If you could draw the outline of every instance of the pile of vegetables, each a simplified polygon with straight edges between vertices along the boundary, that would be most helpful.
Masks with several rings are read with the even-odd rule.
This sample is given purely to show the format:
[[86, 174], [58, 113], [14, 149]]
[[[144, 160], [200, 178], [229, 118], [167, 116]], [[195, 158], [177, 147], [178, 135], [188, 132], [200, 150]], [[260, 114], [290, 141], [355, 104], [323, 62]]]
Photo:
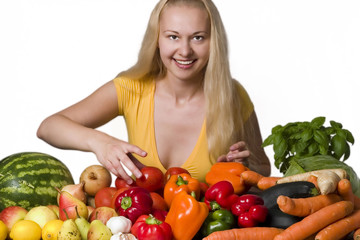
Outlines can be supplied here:
[[275, 166], [284, 174], [290, 166], [292, 159], [297, 159], [320, 155], [325, 155], [332, 156], [337, 159], [344, 161], [348, 159], [350, 155], [350, 148], [349, 143], [354, 144], [354, 138], [352, 134], [349, 130], [343, 128], [342, 124], [334, 121], [330, 121], [330, 126], [324, 127], [325, 117], [315, 117], [312, 121], [296, 122], [290, 122], [283, 126], [282, 125], [278, 125], [273, 128], [271, 133], [264, 141], [262, 146], [265, 147], [273, 144]]
[[[352, 134], [339, 123], [331, 121], [331, 127], [324, 127], [325, 118], [320, 117], [308, 122], [297, 122], [275, 127], [272, 133], [264, 142], [263, 146], [274, 145], [275, 163], [284, 176], [264, 176], [237, 162], [219, 162], [214, 164], [206, 175], [205, 182], [201, 182], [191, 176], [187, 170], [177, 167], [168, 169], [164, 175], [159, 168], [147, 166], [141, 169], [142, 177], [135, 179], [130, 185], [120, 177], [115, 178], [115, 187], [110, 187], [111, 175], [106, 169], [100, 174], [99, 170], [84, 171], [81, 177], [81, 183], [68, 185], [60, 191], [59, 206], [71, 221], [80, 216], [78, 205], [87, 210], [85, 216], [91, 210], [87, 221], [97, 221], [103, 223], [102, 227], [108, 240], [129, 239], [145, 240], [149, 239], [180, 240], [218, 240], [222, 239], [233, 240], [260, 239], [264, 240], [341, 239], [360, 239], [360, 182], [354, 170], [343, 162], [350, 157], [349, 143], [355, 143]], [[85, 203], [89, 204], [91, 196], [94, 200], [93, 208], [86, 208]], [[98, 231], [88, 230], [88, 238]], [[66, 214], [75, 209], [75, 214]], [[77, 204], [67, 206], [67, 202]]]
[[330, 121], [330, 126], [324, 126], [325, 122], [325, 117], [317, 117], [310, 121], [298, 122], [290, 122], [283, 126], [279, 124], [273, 128], [271, 133], [263, 142], [263, 147], [273, 145], [275, 165], [285, 176], [290, 176], [296, 174], [303, 173], [315, 170], [340, 168], [345, 170], [349, 176], [353, 191], [356, 195], [360, 197], [360, 181], [354, 170], [344, 162], [350, 157], [350, 144], [354, 145], [354, 138], [352, 134], [349, 130], [343, 128], [342, 124], [334, 121]]

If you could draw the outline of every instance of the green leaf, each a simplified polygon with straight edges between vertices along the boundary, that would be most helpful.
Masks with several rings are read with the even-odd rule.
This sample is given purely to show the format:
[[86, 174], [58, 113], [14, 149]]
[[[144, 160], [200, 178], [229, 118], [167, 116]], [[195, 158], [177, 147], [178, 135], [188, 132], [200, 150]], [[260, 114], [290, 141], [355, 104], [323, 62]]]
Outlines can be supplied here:
[[336, 134], [340, 136], [342, 138], [346, 140], [346, 132], [342, 130], [344, 129], [338, 129], [336, 132]]
[[300, 141], [296, 143], [295, 146], [296, 153], [299, 155], [303, 155], [308, 145], [308, 144], [309, 143]]
[[265, 147], [270, 145], [274, 143], [274, 135], [269, 135], [264, 141], [262, 144], [262, 147]]
[[330, 121], [330, 124], [333, 128], [337, 129], [341, 129], [342, 128], [342, 124], [334, 121]]
[[319, 153], [322, 155], [328, 155], [328, 147], [322, 146], [324, 145], [319, 145]]
[[350, 148], [349, 144], [346, 143], [346, 147], [343, 160], [344, 161], [348, 159], [350, 155]]
[[309, 128], [307, 129], [305, 129], [301, 134], [301, 139], [299, 139], [303, 142], [306, 142], [312, 138], [313, 138], [313, 130]]
[[319, 129], [325, 122], [326, 118], [324, 117], [318, 117], [314, 118], [311, 122], [311, 126], [315, 129]]
[[311, 143], [308, 147], [308, 154], [306, 155], [311, 156], [312, 156], [316, 155], [319, 151], [319, 145], [318, 143], [314, 141], [314, 142]]
[[345, 153], [346, 149], [347, 142], [346, 141], [343, 137], [339, 135], [335, 135], [331, 140], [331, 148], [333, 152], [334, 157], [338, 159], [340, 159], [343, 154]]
[[289, 166], [284, 175], [284, 177], [302, 173], [306, 172], [303, 168], [303, 167], [298, 164], [296, 160], [292, 159], [294, 160], [289, 161]]
[[278, 125], [272, 128], [272, 134], [277, 134], [280, 130], [280, 133], [283, 129], [284, 128], [280, 125]]
[[275, 135], [274, 140], [274, 148], [273, 146], [274, 151], [277, 156], [281, 157], [285, 156], [288, 147], [287, 142], [283, 137], [282, 135]]
[[316, 142], [324, 147], [327, 147], [329, 145], [330, 141], [329, 137], [326, 135], [325, 131], [317, 130], [315, 130], [314, 135], [314, 139]]
[[354, 138], [352, 134], [349, 130], [344, 129], [343, 131], [346, 133], [346, 140], [352, 144], [354, 144]]

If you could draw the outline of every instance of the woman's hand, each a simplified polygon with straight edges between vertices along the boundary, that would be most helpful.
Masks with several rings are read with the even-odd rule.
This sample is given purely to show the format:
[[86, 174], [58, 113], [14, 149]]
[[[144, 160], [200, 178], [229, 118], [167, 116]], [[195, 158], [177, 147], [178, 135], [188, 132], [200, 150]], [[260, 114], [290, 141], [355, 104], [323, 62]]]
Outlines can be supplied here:
[[142, 174], [140, 170], [138, 170], [145, 166], [133, 155], [135, 154], [141, 157], [146, 157], [147, 153], [138, 147], [129, 143], [117, 139], [113, 139], [112, 142], [105, 143], [101, 146], [96, 149], [95, 153], [99, 162], [109, 170], [113, 174], [122, 178], [129, 184], [133, 183], [133, 179], [129, 176], [124, 167], [124, 166], [137, 178], [141, 178]]
[[230, 151], [225, 155], [220, 156], [217, 160], [219, 162], [239, 162], [247, 166], [249, 165], [248, 158], [249, 157], [251, 153], [250, 152], [247, 148], [246, 144], [244, 141], [240, 141], [230, 146]]

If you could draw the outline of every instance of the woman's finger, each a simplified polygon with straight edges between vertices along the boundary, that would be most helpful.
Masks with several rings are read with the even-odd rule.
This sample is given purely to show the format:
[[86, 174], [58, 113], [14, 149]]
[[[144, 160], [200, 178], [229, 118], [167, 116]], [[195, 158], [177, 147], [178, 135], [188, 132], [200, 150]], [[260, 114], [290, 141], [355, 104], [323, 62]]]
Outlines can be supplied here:
[[230, 147], [230, 151], [234, 151], [239, 150], [239, 151], [247, 149], [247, 144], [243, 141], [239, 141], [241, 142], [238, 142], [234, 144], [231, 146]]

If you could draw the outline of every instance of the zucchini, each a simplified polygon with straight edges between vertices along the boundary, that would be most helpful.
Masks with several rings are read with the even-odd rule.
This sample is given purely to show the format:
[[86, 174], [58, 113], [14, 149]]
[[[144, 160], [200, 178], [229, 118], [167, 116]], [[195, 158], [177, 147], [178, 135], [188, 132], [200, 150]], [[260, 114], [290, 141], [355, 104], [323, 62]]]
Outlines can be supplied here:
[[293, 182], [278, 184], [263, 191], [259, 193], [259, 195], [264, 201], [264, 205], [269, 209], [276, 207], [278, 207], [277, 202], [277, 200], [278, 196], [282, 195], [287, 196], [293, 198], [304, 198], [318, 195], [319, 193], [314, 184], [310, 182], [306, 181], [299, 181], [297, 182]]

